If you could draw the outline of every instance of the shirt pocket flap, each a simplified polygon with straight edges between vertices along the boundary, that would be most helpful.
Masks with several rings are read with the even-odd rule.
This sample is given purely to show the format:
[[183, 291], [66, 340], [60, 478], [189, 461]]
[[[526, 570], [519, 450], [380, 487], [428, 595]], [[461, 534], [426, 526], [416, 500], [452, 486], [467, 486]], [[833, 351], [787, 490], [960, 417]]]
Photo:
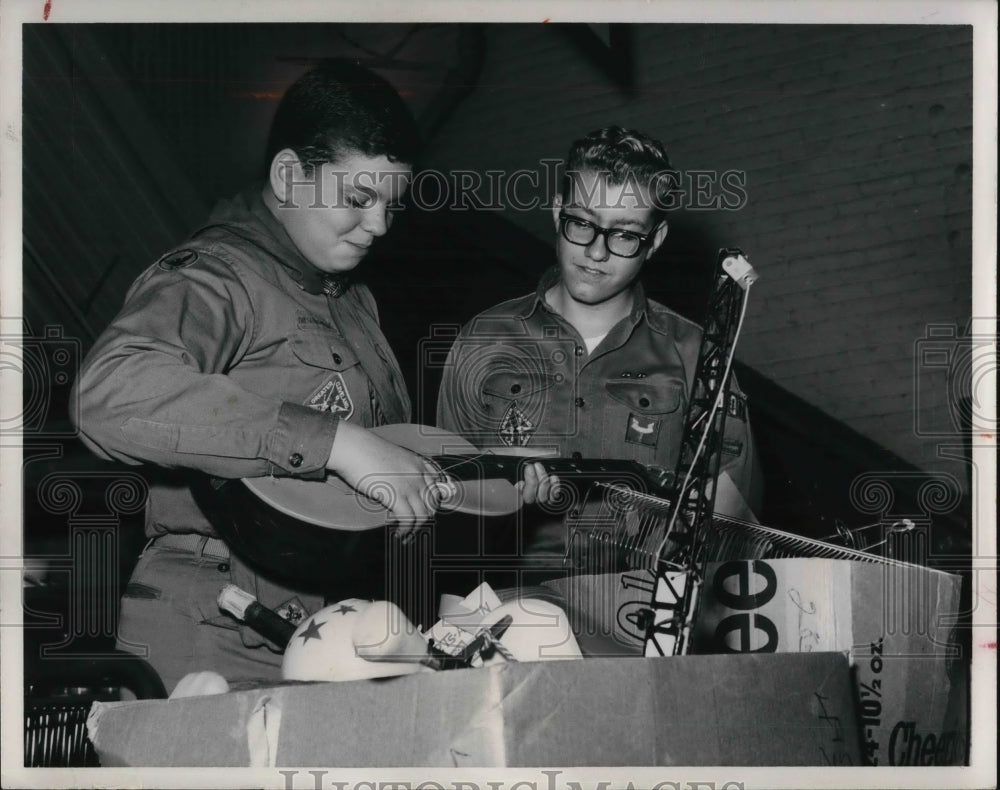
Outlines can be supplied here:
[[313, 336], [306, 334], [301, 334], [289, 338], [289, 345], [294, 355], [302, 362], [311, 366], [330, 370], [343, 371], [358, 364], [358, 359], [352, 350], [342, 343], [332, 344], [330, 338]]
[[508, 399], [516, 399], [532, 396], [551, 387], [554, 382], [554, 376], [542, 373], [535, 373], [504, 371], [490, 374], [483, 380], [482, 389], [483, 393], [491, 396]]
[[677, 411], [683, 400], [684, 384], [682, 380], [675, 378], [666, 378], [654, 379], [650, 378], [641, 381], [633, 379], [617, 379], [606, 382], [606, 389], [610, 397], [637, 412], [647, 414], [662, 414]]

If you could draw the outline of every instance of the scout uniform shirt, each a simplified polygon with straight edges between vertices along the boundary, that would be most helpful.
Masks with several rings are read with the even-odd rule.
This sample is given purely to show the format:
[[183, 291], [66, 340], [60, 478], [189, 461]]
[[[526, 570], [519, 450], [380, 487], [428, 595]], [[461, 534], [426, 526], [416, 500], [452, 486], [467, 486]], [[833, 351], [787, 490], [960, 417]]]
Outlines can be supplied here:
[[[398, 365], [379, 327], [374, 299], [364, 286], [326, 278], [303, 259], [255, 189], [222, 203], [190, 241], [145, 271], [131, 287], [122, 310], [88, 354], [75, 387], [79, 403], [79, 426], [83, 442], [99, 456], [132, 464], [144, 462], [226, 478], [272, 475], [323, 478], [338, 420], [349, 420], [365, 427], [410, 419], [410, 403]], [[215, 532], [186, 487], [191, 473], [183, 471], [153, 481], [147, 506], [147, 535], [190, 531], [212, 536]]]
[[[646, 297], [638, 283], [631, 313], [612, 328], [589, 355], [580, 334], [545, 302], [544, 293], [559, 280], [557, 267], [544, 274], [536, 293], [500, 304], [478, 315], [463, 328], [446, 362], [438, 403], [438, 426], [458, 433], [478, 446], [534, 446], [542, 450], [554, 448], [559, 457], [633, 460], [672, 473], [677, 464], [702, 336], [700, 327]], [[721, 469], [727, 472], [751, 507], [756, 507], [755, 456], [743, 394], [733, 385], [726, 420]]]

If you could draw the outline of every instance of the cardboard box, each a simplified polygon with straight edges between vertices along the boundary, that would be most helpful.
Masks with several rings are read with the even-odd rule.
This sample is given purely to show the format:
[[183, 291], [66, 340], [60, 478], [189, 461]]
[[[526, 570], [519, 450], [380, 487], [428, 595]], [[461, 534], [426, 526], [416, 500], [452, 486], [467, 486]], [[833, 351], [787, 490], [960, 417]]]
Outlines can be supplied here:
[[847, 650], [856, 673], [860, 720], [867, 754], [874, 765], [953, 765], [965, 762], [968, 737], [962, 662], [957, 654], [953, 631], [957, 620], [961, 577], [905, 563], [885, 564], [812, 558], [719, 562], [708, 565], [699, 600], [692, 640], [692, 653], [798, 652]]
[[553, 593], [553, 600], [566, 612], [572, 629], [582, 652], [585, 657], [608, 657], [621, 655], [642, 656], [644, 652], [645, 632], [643, 617], [648, 612], [653, 594], [656, 578], [652, 571], [640, 568], [620, 573], [580, 574], [543, 581], [540, 586]]
[[111, 766], [490, 766], [859, 765], [862, 758], [847, 659], [841, 652], [806, 655], [689, 656], [665, 658], [611, 658], [510, 664], [367, 681], [286, 685], [187, 699], [94, 704], [88, 724], [90, 736], [104, 765]]

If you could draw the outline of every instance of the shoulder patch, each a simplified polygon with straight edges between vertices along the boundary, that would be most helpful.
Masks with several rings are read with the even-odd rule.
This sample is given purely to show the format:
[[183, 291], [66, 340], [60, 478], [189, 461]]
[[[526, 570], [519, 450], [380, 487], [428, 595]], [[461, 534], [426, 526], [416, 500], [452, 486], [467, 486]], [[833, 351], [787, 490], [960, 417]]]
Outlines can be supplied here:
[[164, 256], [158, 261], [157, 265], [161, 270], [168, 271], [172, 271], [189, 266], [195, 262], [199, 257], [197, 252], [192, 249], [179, 249]]
[[746, 422], [747, 420], [747, 397], [741, 392], [730, 389], [727, 405], [728, 416]]

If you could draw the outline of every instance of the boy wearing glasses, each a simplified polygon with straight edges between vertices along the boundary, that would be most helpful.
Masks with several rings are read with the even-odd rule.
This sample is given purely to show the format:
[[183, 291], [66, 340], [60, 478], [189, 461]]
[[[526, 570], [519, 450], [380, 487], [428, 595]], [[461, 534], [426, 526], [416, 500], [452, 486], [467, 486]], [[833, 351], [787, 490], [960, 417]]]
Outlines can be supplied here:
[[[660, 247], [669, 229], [664, 212], [670, 164], [660, 143], [639, 132], [609, 126], [573, 143], [568, 157], [562, 192], [553, 202], [557, 265], [544, 274], [535, 293], [500, 304], [480, 314], [464, 327], [450, 353], [439, 394], [437, 425], [460, 434], [479, 446], [532, 448], [566, 458], [626, 459], [672, 471], [676, 467], [702, 335], [700, 327], [645, 296], [639, 277], [643, 265]], [[753, 444], [743, 397], [737, 393], [729, 407], [721, 464], [752, 509], [758, 508], [760, 494]], [[565, 555], [565, 532], [561, 523], [540, 513], [534, 520], [525, 512], [524, 555], [558, 557]]]

